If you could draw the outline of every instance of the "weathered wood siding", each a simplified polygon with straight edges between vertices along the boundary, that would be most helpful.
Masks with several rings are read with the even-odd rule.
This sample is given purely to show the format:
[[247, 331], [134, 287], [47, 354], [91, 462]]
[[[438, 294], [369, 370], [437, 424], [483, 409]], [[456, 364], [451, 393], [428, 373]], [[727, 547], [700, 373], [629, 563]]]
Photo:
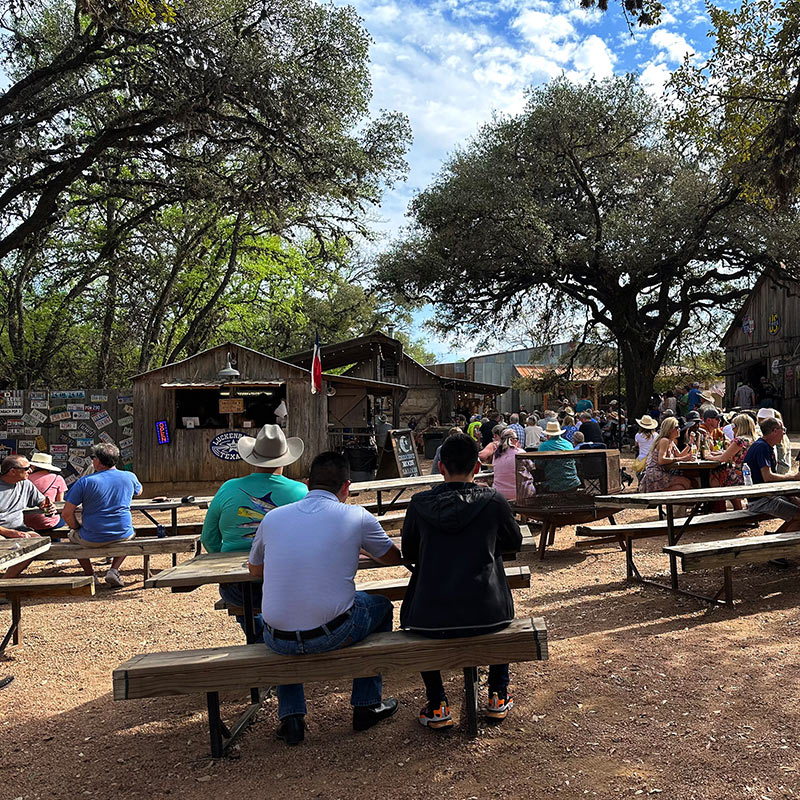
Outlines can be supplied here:
[[[134, 469], [142, 482], [161, 484], [218, 483], [250, 473], [249, 465], [242, 461], [225, 461], [212, 456], [209, 442], [222, 431], [218, 429], [182, 429], [177, 427], [174, 389], [162, 388], [163, 383], [183, 382], [192, 383], [213, 382], [226, 363], [226, 354], [230, 351], [243, 381], [285, 381], [288, 416], [287, 436], [299, 436], [306, 443], [302, 459], [284, 470], [289, 477], [305, 477], [315, 455], [325, 449], [327, 444], [327, 399], [324, 385], [321, 393], [312, 396], [307, 372], [254, 351], [231, 344], [218, 347], [181, 362], [147, 373], [134, 379]], [[157, 445], [154, 422], [166, 419], [170, 428], [171, 441], [170, 445]]]
[[[739, 369], [746, 371], [746, 365], [761, 361], [760, 367], [775, 386], [782, 398], [781, 410], [787, 425], [792, 431], [800, 429], [800, 343], [800, 304], [799, 287], [790, 291], [769, 279], [759, 281], [723, 342], [726, 354], [726, 372]], [[726, 379], [726, 401], [731, 404], [737, 384], [737, 374], [727, 374]], [[782, 366], [776, 375], [772, 370], [772, 362], [778, 358]]]
[[[408, 393], [400, 408], [401, 426], [405, 426], [410, 418], [414, 417], [418, 422], [427, 420], [429, 416], [441, 417], [444, 390], [436, 375], [424, 369], [411, 359], [404, 356], [400, 361], [397, 379], [382, 378], [408, 387]], [[358, 364], [346, 373], [350, 376], [374, 379], [374, 365], [371, 361]]]

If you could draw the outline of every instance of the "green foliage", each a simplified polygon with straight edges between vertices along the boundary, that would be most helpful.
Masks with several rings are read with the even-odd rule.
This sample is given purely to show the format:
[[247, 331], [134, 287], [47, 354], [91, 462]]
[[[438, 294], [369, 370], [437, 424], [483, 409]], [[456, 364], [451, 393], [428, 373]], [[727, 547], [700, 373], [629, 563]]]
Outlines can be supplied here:
[[800, 1], [744, 0], [738, 9], [710, 8], [715, 44], [709, 59], [700, 65], [688, 60], [673, 76], [670, 87], [677, 102], [670, 126], [677, 139], [716, 160], [750, 199], [770, 207], [789, 204], [795, 198], [800, 177]]
[[312, 323], [343, 337], [398, 312], [394, 298], [372, 293], [372, 284], [355, 262], [351, 242], [369, 237], [368, 214], [388, 185], [403, 177], [410, 132], [406, 118], [396, 113], [369, 114], [368, 36], [354, 10], [303, 0], [135, 0], [108, 3], [80, 0], [21, 0], [13, 5], [0, 38], [0, 60], [11, 80], [0, 101], [0, 367], [19, 386], [80, 372], [85, 382], [113, 382], [230, 337], [278, 353], [305, 348]]
[[[619, 4], [623, 14], [630, 28], [634, 20], [639, 27], [658, 25], [660, 21], [663, 5], [655, 0], [620, 0]], [[580, 6], [587, 9], [596, 7], [603, 12], [608, 11], [608, 0], [580, 0]]]
[[689, 157], [666, 138], [662, 111], [631, 76], [579, 86], [561, 78], [529, 93], [525, 111], [514, 117], [500, 117], [484, 126], [479, 135], [453, 155], [431, 185], [412, 201], [413, 226], [381, 261], [380, 277], [413, 300], [425, 299], [436, 304], [439, 331], [489, 338], [523, 322], [527, 330], [538, 330], [540, 341], [564, 336], [563, 321], [586, 315], [585, 339], [620, 345], [633, 412], [641, 414], [659, 367], [685, 330], [699, 330], [705, 318], [736, 306], [762, 269], [797, 251], [800, 229], [794, 213], [773, 214], [746, 202], [736, 188], [703, 160]]

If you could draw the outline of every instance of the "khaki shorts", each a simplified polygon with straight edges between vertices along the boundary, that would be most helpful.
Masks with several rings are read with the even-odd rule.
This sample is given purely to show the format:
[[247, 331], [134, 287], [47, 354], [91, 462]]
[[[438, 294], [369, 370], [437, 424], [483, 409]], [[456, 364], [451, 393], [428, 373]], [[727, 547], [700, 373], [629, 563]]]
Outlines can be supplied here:
[[800, 506], [780, 496], [760, 498], [748, 501], [748, 511], [754, 514], [763, 514], [786, 520], [793, 520], [800, 515]]
[[127, 541], [135, 537], [128, 537], [116, 539], [105, 542], [88, 541], [82, 538], [79, 531], [70, 530], [68, 536], [69, 541], [75, 544], [91, 548], [101, 548], [107, 545], [115, 544], [121, 541]]

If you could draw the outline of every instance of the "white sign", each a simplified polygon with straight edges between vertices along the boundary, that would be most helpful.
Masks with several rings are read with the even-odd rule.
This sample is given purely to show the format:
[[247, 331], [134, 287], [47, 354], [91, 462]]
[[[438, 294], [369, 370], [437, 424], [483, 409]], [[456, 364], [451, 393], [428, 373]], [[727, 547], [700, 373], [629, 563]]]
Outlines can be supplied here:
[[121, 418], [117, 421], [120, 426], [127, 426], [131, 425], [133, 421], [133, 417], [131, 416], [128, 416]]
[[9, 417], [21, 417], [23, 413], [22, 408], [14, 408], [0, 407], [0, 416]]
[[129, 404], [124, 406], [124, 412], [129, 415], [133, 415], [134, 411], [134, 407]]
[[90, 401], [93, 403], [103, 403], [108, 401], [108, 396], [105, 394], [92, 394], [90, 397]]
[[778, 358], [774, 358], [771, 364], [771, 370], [774, 375], [778, 375], [781, 372], [780, 361]]
[[32, 409], [49, 409], [49, 402], [46, 400], [31, 400], [30, 404]]
[[60, 421], [59, 426], [60, 430], [77, 430], [77, 422], [72, 420], [67, 420], [65, 421]]
[[87, 420], [91, 419], [91, 413], [88, 411], [80, 410], [78, 411], [72, 411], [71, 414], [73, 419], [80, 420]]
[[47, 415], [38, 410], [35, 409], [30, 412], [28, 416], [35, 420], [35, 424], [40, 424], [44, 423], [47, 419]]
[[60, 422], [64, 420], [71, 420], [71, 413], [67, 411], [60, 411], [62, 412], [51, 413], [50, 418], [51, 422]]

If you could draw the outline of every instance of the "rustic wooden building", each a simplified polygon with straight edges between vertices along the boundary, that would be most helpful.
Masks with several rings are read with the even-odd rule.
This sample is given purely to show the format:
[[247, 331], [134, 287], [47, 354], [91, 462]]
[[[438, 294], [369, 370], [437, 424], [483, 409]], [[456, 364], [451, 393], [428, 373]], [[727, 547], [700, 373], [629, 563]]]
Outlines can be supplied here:
[[726, 363], [724, 374], [726, 382], [725, 403], [732, 406], [736, 388], [744, 379], [757, 391], [763, 375], [777, 388], [779, 407], [789, 430], [800, 430], [800, 283], [781, 278], [778, 274], [767, 270], [761, 275], [722, 339], [721, 344], [725, 351]]
[[[133, 469], [151, 494], [163, 492], [200, 494], [215, 490], [223, 481], [249, 473], [249, 465], [237, 458], [235, 444], [240, 435], [253, 435], [262, 425], [280, 423], [284, 416], [286, 436], [300, 436], [306, 445], [301, 459], [284, 470], [289, 477], [306, 477], [312, 458], [334, 444], [329, 435], [329, 427], [370, 423], [370, 397], [404, 390], [399, 386], [324, 374], [322, 392], [312, 395], [309, 370], [234, 343], [227, 343], [172, 364], [133, 377], [133, 400], [135, 408]], [[239, 375], [225, 375], [226, 366], [231, 366]]]
[[[402, 391], [387, 398], [381, 410], [388, 415], [394, 427], [405, 427], [412, 418], [423, 423], [433, 415], [443, 422], [451, 417], [458, 409], [478, 404], [485, 408], [491, 407], [510, 387], [437, 374], [421, 364], [404, 352], [402, 342], [379, 332], [321, 347], [323, 369], [348, 368], [345, 376], [380, 382], [391, 383], [402, 387]], [[313, 350], [285, 356], [287, 361], [305, 367], [310, 367]]]

